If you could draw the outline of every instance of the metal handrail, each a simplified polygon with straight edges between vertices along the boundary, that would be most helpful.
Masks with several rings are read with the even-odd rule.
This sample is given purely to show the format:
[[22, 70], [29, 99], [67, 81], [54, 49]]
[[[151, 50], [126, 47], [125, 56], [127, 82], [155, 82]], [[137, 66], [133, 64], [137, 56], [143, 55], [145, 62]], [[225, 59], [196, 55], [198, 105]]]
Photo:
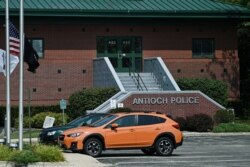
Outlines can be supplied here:
[[139, 91], [141, 87], [142, 90], [142, 88], [139, 83], [139, 81], [136, 76], [134, 72], [130, 72], [132, 73], [132, 78], [134, 79], [135, 77], [136, 82], [135, 83], [137, 87], [137, 88]]
[[147, 87], [146, 86], [139, 73], [137, 71], [137, 78], [135, 72], [131, 72], [133, 76], [131, 76], [135, 78], [137, 83], [136, 82], [137, 88], [137, 89], [142, 90], [143, 90], [143, 88], [141, 84], [140, 85], [140, 80], [143, 85], [146, 91], [148, 91]]
[[137, 73], [138, 75], [138, 77], [141, 81], [143, 85], [147, 92], [148, 90], [146, 86], [139, 73]]

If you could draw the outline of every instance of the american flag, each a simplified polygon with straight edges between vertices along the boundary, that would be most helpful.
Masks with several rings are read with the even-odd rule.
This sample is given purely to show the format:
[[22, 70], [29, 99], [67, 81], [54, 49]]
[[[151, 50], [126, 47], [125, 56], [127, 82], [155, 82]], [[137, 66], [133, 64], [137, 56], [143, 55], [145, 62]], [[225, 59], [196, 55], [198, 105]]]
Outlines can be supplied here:
[[9, 43], [10, 47], [10, 54], [17, 56], [19, 56], [20, 50], [20, 46], [19, 33], [15, 26], [10, 22], [9, 27], [9, 33], [10, 39]]

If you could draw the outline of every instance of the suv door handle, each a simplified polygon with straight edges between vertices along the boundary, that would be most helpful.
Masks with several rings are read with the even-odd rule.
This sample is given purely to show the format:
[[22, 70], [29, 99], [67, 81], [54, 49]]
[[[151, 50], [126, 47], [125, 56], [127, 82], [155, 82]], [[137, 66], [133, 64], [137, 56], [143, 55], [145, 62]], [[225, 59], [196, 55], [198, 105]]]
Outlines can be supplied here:
[[130, 129], [130, 132], [134, 132], [134, 129]]
[[156, 130], [161, 130], [161, 129], [157, 127], [157, 128], [154, 129]]

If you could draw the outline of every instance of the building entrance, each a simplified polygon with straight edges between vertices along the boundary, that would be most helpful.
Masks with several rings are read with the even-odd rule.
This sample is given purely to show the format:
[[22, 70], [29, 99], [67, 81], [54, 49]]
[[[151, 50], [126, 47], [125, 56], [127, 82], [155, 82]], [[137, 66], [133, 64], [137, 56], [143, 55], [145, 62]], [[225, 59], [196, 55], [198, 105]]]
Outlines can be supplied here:
[[141, 72], [142, 70], [142, 38], [140, 37], [118, 37], [114, 36], [108, 37], [104, 36], [106, 37], [97, 37], [97, 57], [108, 57], [110, 60], [113, 66], [117, 72], [130, 72], [128, 71], [137, 72]]

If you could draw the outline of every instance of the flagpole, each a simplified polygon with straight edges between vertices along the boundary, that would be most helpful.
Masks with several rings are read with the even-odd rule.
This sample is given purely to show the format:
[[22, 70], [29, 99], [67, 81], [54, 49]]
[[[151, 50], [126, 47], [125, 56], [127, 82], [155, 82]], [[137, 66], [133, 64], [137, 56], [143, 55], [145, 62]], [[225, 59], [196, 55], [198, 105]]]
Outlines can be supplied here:
[[5, 26], [6, 30], [6, 116], [7, 120], [6, 131], [6, 144], [9, 145], [10, 145], [10, 130], [11, 126], [10, 119], [11, 121], [10, 114], [11, 110], [10, 106], [10, 60], [9, 43], [9, 0], [6, 0], [6, 28]]
[[23, 7], [23, 0], [20, 0], [20, 31], [19, 36], [20, 34], [20, 67], [19, 89], [19, 150], [21, 151], [23, 148], [23, 63], [24, 45], [24, 24]]

